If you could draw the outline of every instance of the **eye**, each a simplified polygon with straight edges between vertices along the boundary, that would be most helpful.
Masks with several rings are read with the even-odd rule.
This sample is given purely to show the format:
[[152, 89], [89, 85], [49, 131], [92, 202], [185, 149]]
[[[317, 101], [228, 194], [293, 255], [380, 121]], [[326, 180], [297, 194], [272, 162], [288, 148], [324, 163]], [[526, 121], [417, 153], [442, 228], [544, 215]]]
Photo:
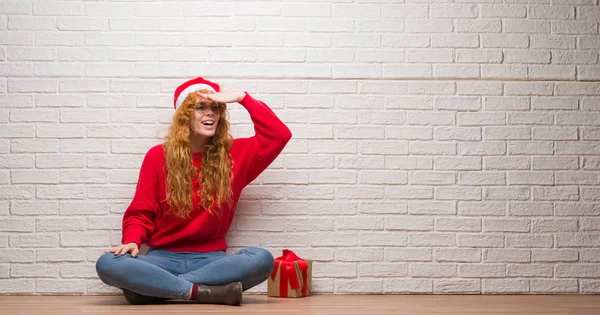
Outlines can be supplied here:
[[218, 113], [219, 111], [219, 106], [212, 106], [211, 109], [212, 111]]

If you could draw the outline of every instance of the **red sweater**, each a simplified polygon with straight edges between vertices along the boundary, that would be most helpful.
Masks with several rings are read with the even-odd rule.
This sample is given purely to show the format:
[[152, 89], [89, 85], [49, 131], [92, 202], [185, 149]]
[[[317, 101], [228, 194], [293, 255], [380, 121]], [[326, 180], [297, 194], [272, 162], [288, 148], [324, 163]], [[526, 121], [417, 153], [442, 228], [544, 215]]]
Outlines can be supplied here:
[[[234, 162], [232, 187], [233, 197], [233, 206], [224, 205], [219, 218], [212, 215], [207, 211], [198, 207], [199, 202], [198, 193], [199, 187], [197, 179], [193, 181], [194, 198], [192, 211], [189, 219], [181, 219], [167, 212], [169, 207], [166, 201], [166, 185], [165, 158], [162, 145], [158, 145], [150, 149], [143, 160], [134, 197], [124, 214], [122, 225], [123, 225], [122, 244], [134, 242], [139, 246], [144, 243], [151, 247], [180, 252], [207, 252], [227, 249], [225, 236], [231, 224], [242, 189], [251, 182], [275, 160], [292, 136], [288, 128], [264, 102], [254, 99], [247, 93], [239, 103], [247, 109], [254, 124], [255, 137], [235, 139], [230, 150], [230, 154]], [[200, 168], [202, 152], [193, 153], [193, 164]]]

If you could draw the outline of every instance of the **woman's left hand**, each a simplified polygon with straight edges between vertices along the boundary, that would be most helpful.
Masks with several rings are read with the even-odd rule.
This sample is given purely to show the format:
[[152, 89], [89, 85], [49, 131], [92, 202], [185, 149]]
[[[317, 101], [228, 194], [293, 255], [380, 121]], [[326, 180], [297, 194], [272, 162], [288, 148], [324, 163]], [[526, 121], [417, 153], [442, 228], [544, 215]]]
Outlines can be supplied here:
[[210, 100], [222, 103], [227, 103], [238, 102], [242, 100], [245, 95], [245, 91], [224, 91], [220, 92], [217, 92], [212, 94], [208, 94], [199, 92], [196, 93], [199, 95]]

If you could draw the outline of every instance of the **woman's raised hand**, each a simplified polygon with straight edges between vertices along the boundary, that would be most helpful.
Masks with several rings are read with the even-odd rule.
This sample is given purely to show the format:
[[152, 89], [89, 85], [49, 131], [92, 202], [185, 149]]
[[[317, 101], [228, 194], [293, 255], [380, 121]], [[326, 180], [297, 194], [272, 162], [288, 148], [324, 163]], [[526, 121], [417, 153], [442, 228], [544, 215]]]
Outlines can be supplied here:
[[227, 103], [238, 102], [242, 100], [245, 95], [245, 91], [224, 91], [220, 92], [217, 92], [212, 94], [208, 94], [199, 92], [196, 93], [199, 95], [210, 100], [222, 103]]
[[125, 244], [114, 247], [109, 248], [106, 252], [112, 252], [116, 256], [120, 254], [120, 255], [124, 255], [129, 252], [131, 252], [131, 257], [136, 257], [139, 252], [139, 248], [138, 248], [137, 244], [132, 242], [132, 243]]

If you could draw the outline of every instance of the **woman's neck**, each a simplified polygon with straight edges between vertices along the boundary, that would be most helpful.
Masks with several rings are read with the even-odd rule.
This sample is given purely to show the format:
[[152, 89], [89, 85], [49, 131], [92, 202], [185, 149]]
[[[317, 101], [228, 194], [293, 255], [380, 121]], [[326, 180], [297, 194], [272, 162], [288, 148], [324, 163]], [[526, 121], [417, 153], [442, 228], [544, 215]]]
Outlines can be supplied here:
[[209, 138], [194, 134], [192, 134], [191, 136], [190, 134], [191, 151], [194, 152], [202, 152], [206, 151], [206, 147], [209, 143]]

